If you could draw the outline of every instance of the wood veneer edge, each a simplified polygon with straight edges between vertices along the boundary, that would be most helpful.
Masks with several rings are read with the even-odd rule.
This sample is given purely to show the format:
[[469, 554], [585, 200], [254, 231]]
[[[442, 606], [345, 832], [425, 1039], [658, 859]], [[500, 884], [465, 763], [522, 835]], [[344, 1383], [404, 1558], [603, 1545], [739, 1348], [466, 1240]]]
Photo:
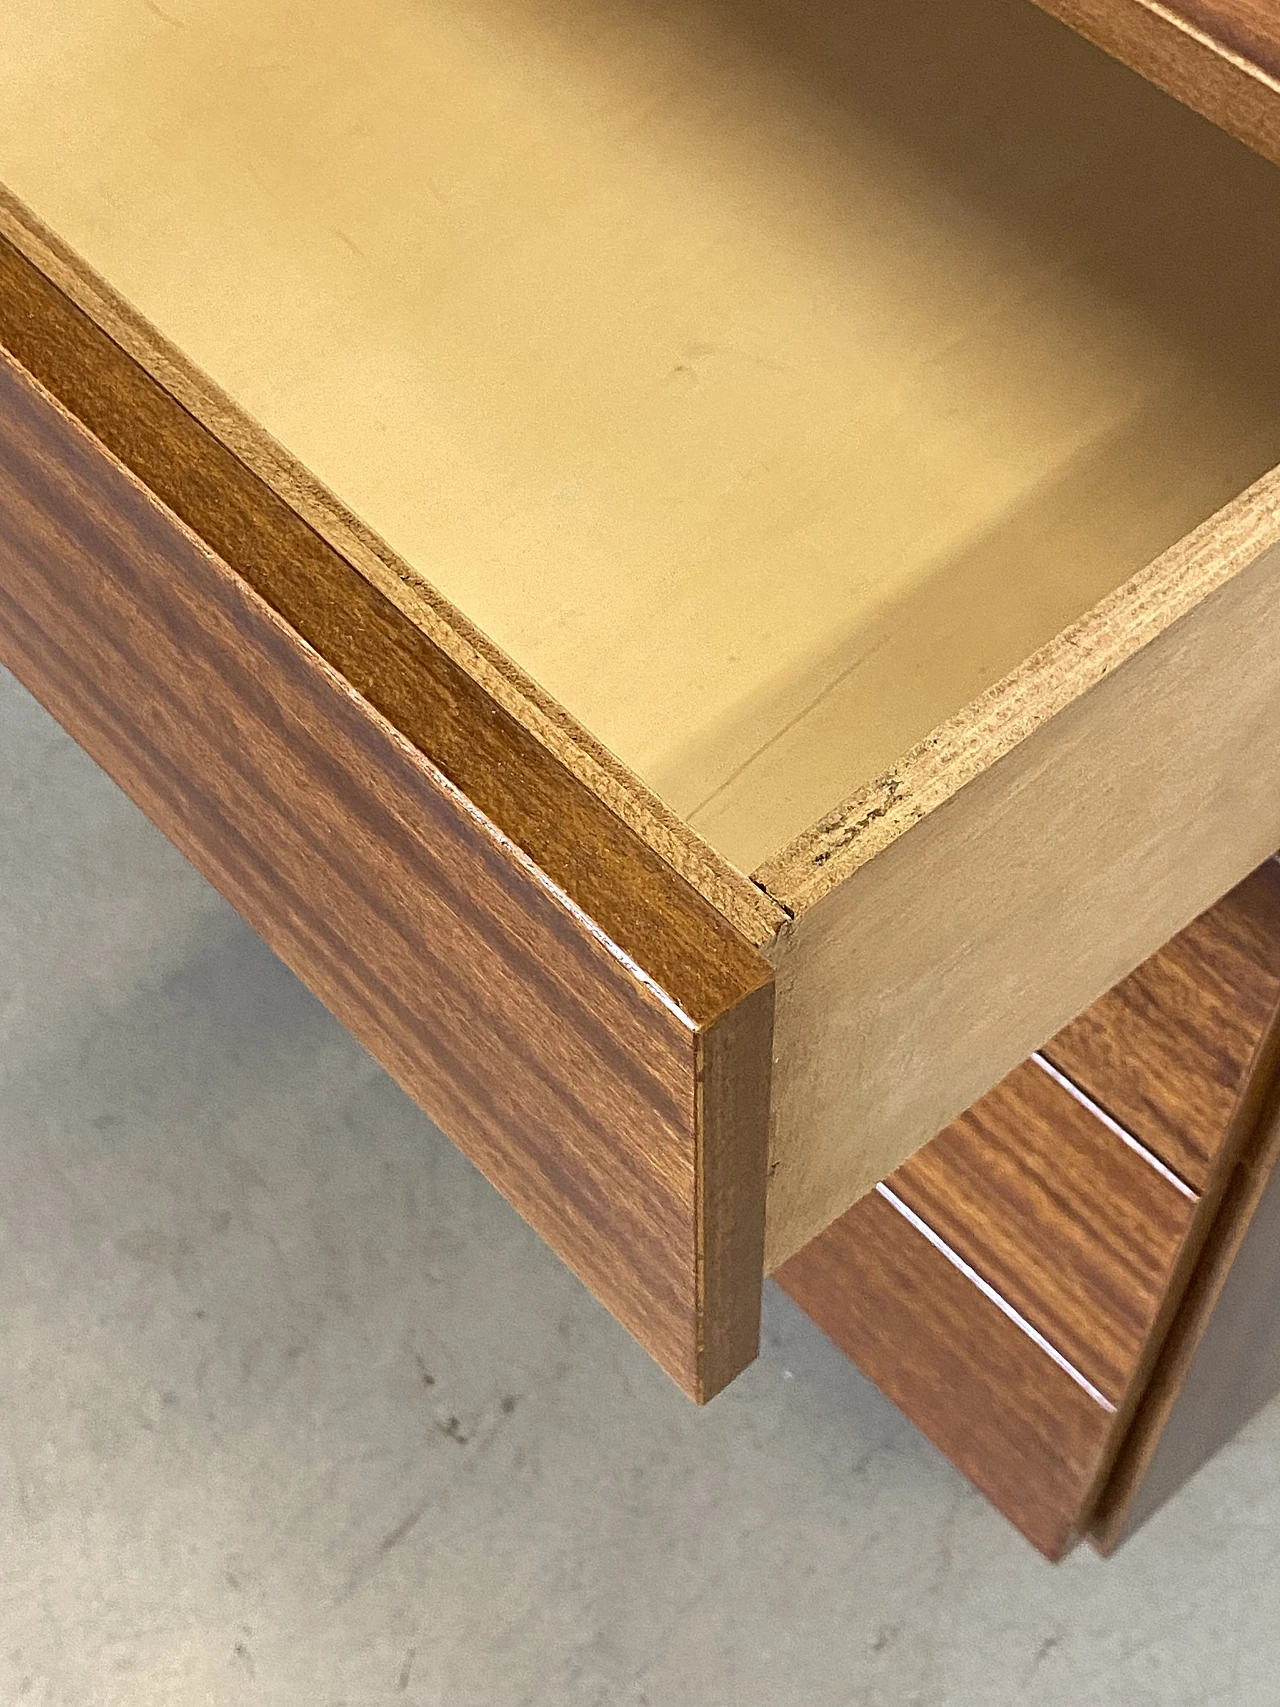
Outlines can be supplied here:
[[[772, 982], [760, 987], [698, 1036], [696, 1133], [698, 1366], [698, 1400], [708, 1399], [729, 1383], [758, 1353], [763, 1286], [774, 995]], [[746, 1305], [754, 1298], [754, 1314]]]

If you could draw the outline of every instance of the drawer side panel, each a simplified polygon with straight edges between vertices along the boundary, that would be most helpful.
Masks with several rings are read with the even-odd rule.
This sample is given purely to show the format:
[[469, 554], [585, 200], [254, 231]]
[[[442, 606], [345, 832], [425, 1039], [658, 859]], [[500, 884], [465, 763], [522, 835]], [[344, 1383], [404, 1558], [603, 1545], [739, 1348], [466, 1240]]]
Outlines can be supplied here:
[[775, 1110], [768, 1219], [768, 1267], [779, 1265], [1052, 1036], [1268, 857], [1280, 841], [1280, 654], [1275, 641], [1280, 549], [1271, 543], [1277, 490], [1270, 481], [1250, 495], [1245, 512], [1222, 513], [1193, 542], [1197, 556], [1245, 554], [1247, 560], [1182, 616], [1038, 727], [804, 912], [784, 931], [775, 951], [778, 981]]

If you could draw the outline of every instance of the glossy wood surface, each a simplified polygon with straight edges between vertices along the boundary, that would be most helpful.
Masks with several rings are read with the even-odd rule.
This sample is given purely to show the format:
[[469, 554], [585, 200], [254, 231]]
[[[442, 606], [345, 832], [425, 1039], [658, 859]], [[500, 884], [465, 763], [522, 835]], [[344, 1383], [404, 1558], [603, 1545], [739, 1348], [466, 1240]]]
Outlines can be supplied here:
[[[755, 1355], [760, 1291], [771, 990], [762, 963], [691, 911], [698, 951], [680, 998], [666, 990], [232, 568], [192, 534], [7, 355], [0, 362], [0, 656], [382, 1061], [690, 1394], [705, 1399]], [[232, 468], [223, 531], [289, 582], [289, 518], [255, 532]], [[437, 685], [400, 653], [401, 691], [430, 700]], [[110, 370], [85, 370], [67, 353], [79, 385], [111, 384]], [[193, 469], [194, 502], [208, 502], [202, 462]], [[446, 702], [434, 714], [445, 722], [460, 709]]]
[[1070, 1544], [1076, 1515], [1087, 1502], [1105, 1461], [1114, 1416], [1062, 1369], [880, 1194], [873, 1193], [789, 1263], [775, 1277], [786, 1291], [968, 1478], [1047, 1556], [1058, 1559]]
[[1113, 1403], [1121, 1403], [1166, 1294], [1171, 1274], [1192, 1224], [1194, 1203], [1135, 1150], [1125, 1145], [1034, 1061], [1023, 1065], [893, 1175], [893, 1190]]
[[1043, 1052], [1197, 1191], [1204, 1191], [1225, 1143], [1280, 1002], [1280, 865], [1272, 859], [1046, 1044]]

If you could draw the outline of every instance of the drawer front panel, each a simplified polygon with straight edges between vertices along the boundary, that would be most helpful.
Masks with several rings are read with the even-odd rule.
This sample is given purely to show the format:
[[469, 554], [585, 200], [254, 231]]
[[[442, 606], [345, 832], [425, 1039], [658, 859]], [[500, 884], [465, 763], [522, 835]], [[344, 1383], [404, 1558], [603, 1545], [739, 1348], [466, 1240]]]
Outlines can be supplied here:
[[470, 1156], [685, 1389], [703, 1399], [733, 1375], [756, 1351], [761, 1265], [771, 989], [761, 969], [700, 1011], [683, 1008], [239, 577], [160, 503], [11, 359], [0, 356], [0, 661], [13, 670]]
[[1121, 1402], [1160, 1308], [1194, 1216], [1195, 1201], [1110, 1129], [1033, 1060], [1018, 1068], [892, 1176], [891, 1188], [1115, 1404]]
[[1280, 1002], [1280, 864], [1271, 859], [1045, 1045], [1043, 1053], [1194, 1188], [1204, 1192], [1233, 1127], [1242, 1098]]
[[1067, 1550], [1111, 1450], [1115, 1419], [1113, 1411], [1084, 1388], [883, 1195], [876, 1191], [778, 1271], [776, 1278], [791, 1297], [1045, 1555], [1057, 1559]]

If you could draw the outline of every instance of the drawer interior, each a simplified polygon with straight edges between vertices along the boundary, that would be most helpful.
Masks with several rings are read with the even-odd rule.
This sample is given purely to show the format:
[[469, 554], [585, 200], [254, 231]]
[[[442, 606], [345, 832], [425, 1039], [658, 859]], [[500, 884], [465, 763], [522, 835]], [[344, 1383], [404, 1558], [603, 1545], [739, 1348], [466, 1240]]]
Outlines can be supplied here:
[[1280, 460], [1280, 175], [1021, 0], [921, 0], [854, 8], [838, 0], [691, 0], [682, 6], [576, 0], [325, 0], [46, 0], [7, 19], [0, 61], [0, 178], [396, 550], [734, 864], [751, 871]]

